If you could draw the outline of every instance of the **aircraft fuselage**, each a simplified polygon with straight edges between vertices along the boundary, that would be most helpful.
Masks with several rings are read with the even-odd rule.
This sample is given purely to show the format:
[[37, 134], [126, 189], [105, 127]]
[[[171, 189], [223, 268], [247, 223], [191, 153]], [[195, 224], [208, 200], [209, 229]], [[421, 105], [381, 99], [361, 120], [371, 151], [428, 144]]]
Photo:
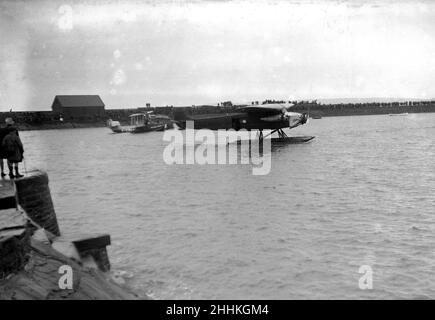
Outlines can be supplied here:
[[285, 119], [279, 116], [274, 119], [267, 117], [260, 118], [256, 115], [245, 113], [230, 113], [226, 114], [216, 114], [194, 115], [189, 116], [188, 118], [177, 122], [184, 129], [187, 121], [194, 121], [194, 129], [208, 129], [212, 130], [227, 129], [225, 130], [231, 129], [238, 130], [242, 129], [251, 130], [258, 130], [269, 129], [274, 130], [282, 128], [294, 127], [305, 122], [303, 114], [293, 113], [290, 119]]

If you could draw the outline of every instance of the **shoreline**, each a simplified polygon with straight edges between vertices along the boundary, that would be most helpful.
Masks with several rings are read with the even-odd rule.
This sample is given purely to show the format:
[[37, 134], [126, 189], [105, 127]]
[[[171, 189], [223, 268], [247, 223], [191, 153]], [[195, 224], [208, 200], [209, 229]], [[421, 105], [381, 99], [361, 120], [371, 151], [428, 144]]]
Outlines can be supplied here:
[[[345, 112], [338, 110], [319, 111], [318, 109], [310, 109], [310, 114], [311, 118], [335, 117], [358, 116], [382, 115], [399, 114], [406, 114], [435, 113], [435, 107], [434, 110], [427, 111], [402, 109], [398, 110], [397, 109], [391, 110], [392, 109], [384, 110], [377, 110], [380, 112], [366, 112], [363, 110], [349, 110]], [[107, 127], [106, 122], [73, 122], [55, 123], [35, 124], [21, 123], [17, 122], [16, 125], [19, 131], [35, 131], [50, 130], [69, 129], [100, 128]], [[116, 118], [112, 120], [120, 121], [121, 125], [129, 125], [128, 119], [120, 118]], [[307, 108], [294, 108], [294, 112], [307, 112]]]
[[70, 123], [66, 122], [68, 123], [50, 124], [35, 125], [23, 124], [17, 123], [16, 126], [19, 131], [37, 131], [48, 130], [69, 129], [94, 128], [102, 127], [106, 127], [106, 123]]

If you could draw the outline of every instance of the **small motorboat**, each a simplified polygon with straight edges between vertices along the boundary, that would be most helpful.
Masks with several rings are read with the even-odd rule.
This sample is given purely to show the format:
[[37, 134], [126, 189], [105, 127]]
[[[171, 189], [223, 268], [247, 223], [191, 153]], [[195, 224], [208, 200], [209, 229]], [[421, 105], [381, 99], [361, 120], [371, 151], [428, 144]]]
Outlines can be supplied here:
[[169, 129], [167, 124], [164, 124], [160, 126], [162, 127], [155, 130], [156, 131], [164, 131], [168, 129]]
[[169, 116], [157, 114], [155, 116], [152, 111], [144, 113], [136, 113], [129, 116], [130, 120], [130, 126], [122, 127], [119, 121], [114, 121], [110, 118], [107, 122], [107, 126], [115, 133], [123, 133], [127, 132], [134, 133], [142, 133], [154, 131], [162, 131], [174, 128], [174, 122]]
[[130, 118], [131, 124], [133, 127], [131, 131], [129, 132], [134, 133], [143, 133], [155, 131], [164, 131], [166, 127], [166, 123], [160, 123], [153, 121], [152, 117], [149, 115], [153, 112], [150, 112], [146, 113], [139, 113], [133, 114], [129, 116]]
[[174, 122], [169, 116], [160, 114], [153, 114], [151, 113], [149, 114], [151, 122], [155, 124], [163, 124], [165, 125], [163, 129], [161, 131], [168, 129], [173, 129], [174, 127]]
[[407, 116], [408, 115], [407, 111], [406, 113], [401, 113], [393, 114], [389, 114], [389, 116]]
[[154, 125], [148, 124], [144, 124], [146, 125], [138, 126], [134, 127], [132, 131], [131, 129], [131, 133], [142, 133], [154, 131], [164, 131], [165, 129], [165, 125], [163, 124]]

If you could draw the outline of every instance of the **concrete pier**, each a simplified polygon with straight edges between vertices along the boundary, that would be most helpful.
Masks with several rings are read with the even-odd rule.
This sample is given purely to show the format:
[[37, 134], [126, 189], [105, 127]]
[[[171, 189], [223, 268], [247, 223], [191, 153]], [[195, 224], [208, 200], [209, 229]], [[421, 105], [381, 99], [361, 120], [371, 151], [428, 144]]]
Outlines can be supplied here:
[[[110, 234], [81, 236], [69, 240], [59, 237], [60, 232], [50, 193], [47, 173], [36, 171], [25, 177], [15, 180], [0, 180], [0, 300], [17, 299], [136, 299], [140, 298], [127, 288], [119, 286], [109, 273], [110, 263], [105, 246], [110, 245]], [[71, 271], [72, 288], [64, 288], [60, 285], [63, 272], [65, 267]]]

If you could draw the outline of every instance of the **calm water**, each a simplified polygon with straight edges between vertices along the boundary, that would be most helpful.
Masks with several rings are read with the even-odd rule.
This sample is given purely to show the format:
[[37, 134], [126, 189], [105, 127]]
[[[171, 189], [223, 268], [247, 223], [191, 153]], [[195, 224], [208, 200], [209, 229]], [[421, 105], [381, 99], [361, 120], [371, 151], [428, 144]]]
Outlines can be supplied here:
[[[293, 135], [317, 135], [316, 139], [309, 144], [289, 145], [272, 149], [272, 170], [267, 176], [253, 176], [250, 165], [167, 166], [163, 161], [162, 153], [166, 143], [162, 141], [162, 133], [112, 135], [107, 128], [21, 132], [25, 146], [27, 169], [38, 168], [48, 171], [52, 193], [62, 232], [67, 234], [104, 232], [111, 233], [113, 243], [109, 249], [113, 269], [124, 276], [133, 287], [158, 299], [173, 298], [287, 299], [292, 298], [435, 298], [435, 114], [418, 114], [405, 117], [371, 116], [326, 118], [312, 121], [306, 126], [291, 131]], [[373, 271], [373, 290], [361, 290], [358, 285], [360, 265], [370, 265]]]

